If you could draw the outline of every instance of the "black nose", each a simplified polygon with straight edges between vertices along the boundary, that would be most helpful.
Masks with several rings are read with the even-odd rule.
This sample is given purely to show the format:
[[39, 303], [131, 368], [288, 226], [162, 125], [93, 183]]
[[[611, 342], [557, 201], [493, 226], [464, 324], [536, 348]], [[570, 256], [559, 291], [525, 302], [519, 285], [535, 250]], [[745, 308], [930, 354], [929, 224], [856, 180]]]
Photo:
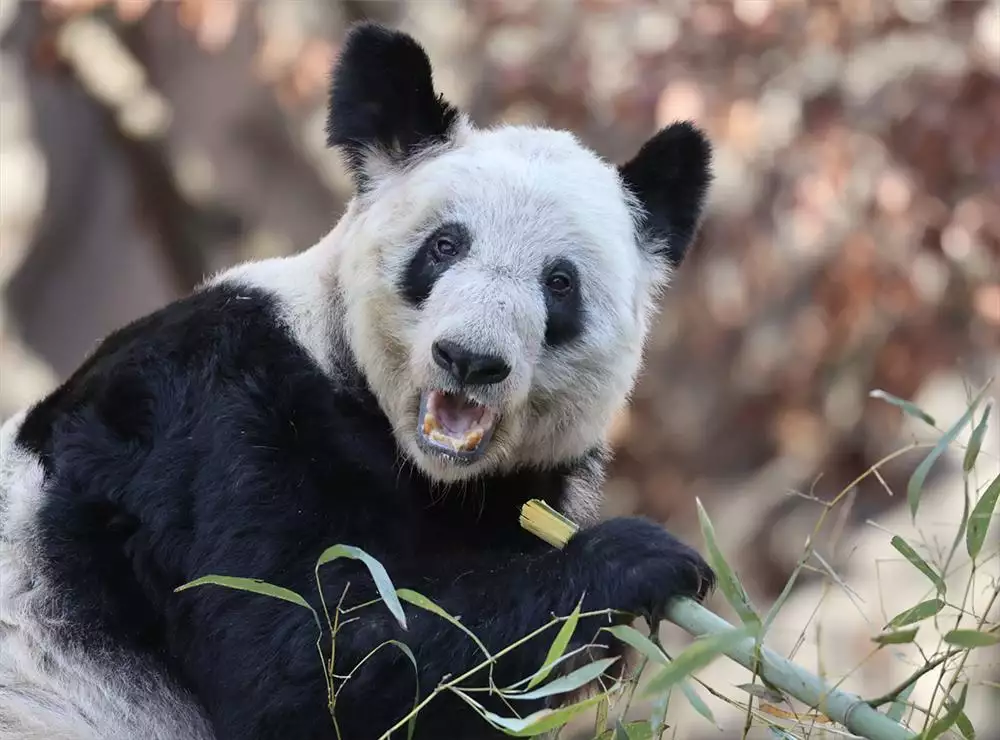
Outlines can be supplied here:
[[502, 359], [494, 355], [480, 354], [472, 352], [454, 342], [446, 340], [438, 340], [432, 346], [432, 355], [437, 365], [446, 371], [462, 385], [488, 385], [502, 382], [511, 372], [510, 366]]

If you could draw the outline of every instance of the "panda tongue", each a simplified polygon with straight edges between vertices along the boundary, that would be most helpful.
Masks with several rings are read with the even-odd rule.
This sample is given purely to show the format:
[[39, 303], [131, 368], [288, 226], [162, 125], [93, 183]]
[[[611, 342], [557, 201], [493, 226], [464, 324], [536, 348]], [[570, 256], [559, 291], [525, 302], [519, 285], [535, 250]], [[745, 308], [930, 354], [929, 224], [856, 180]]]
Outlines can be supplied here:
[[439, 392], [434, 394], [436, 396], [433, 411], [434, 415], [440, 424], [450, 435], [462, 435], [478, 426], [484, 414], [485, 408], [460, 395]]

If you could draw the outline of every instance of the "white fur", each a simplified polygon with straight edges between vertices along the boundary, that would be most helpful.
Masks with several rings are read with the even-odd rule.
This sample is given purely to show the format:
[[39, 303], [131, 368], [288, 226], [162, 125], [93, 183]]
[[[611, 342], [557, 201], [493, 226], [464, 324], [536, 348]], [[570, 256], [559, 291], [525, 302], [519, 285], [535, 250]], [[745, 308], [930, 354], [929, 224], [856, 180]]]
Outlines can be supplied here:
[[[409, 459], [436, 480], [457, 481], [521, 465], [547, 465], [576, 458], [604, 442], [609, 423], [631, 394], [657, 294], [668, 275], [636, 242], [636, 205], [621, 183], [617, 171], [564, 132], [524, 127], [477, 130], [462, 121], [452, 142], [394, 170], [387, 161], [368, 172], [374, 175], [371, 189], [353, 201], [334, 230], [310, 250], [296, 256], [243, 265], [214, 279], [265, 288], [279, 297], [288, 327], [322, 367], [330, 370], [349, 345], [394, 428], [399, 443]], [[420, 391], [449, 384], [431, 358], [431, 344], [444, 337], [484, 353], [501, 354], [514, 370], [502, 384], [476, 392], [475, 399], [501, 411], [501, 420], [486, 456], [471, 465], [457, 465], [421, 450], [415, 439]], [[472, 232], [471, 254], [444, 274], [421, 309], [410, 306], [400, 294], [399, 279], [422, 240], [444, 221], [459, 221]], [[547, 259], [571, 258], [580, 273], [586, 318], [582, 340], [563, 347], [544, 347], [545, 307], [540, 278]]]
[[94, 663], [82, 652], [67, 646], [55, 637], [59, 625], [52, 608], [58, 596], [49, 588], [37, 554], [37, 513], [45, 497], [41, 462], [14, 442], [24, 416], [23, 412], [0, 426], [0, 740], [212, 740], [211, 730], [194, 703], [142, 661], [124, 655], [108, 662], [117, 666], [113, 671]]

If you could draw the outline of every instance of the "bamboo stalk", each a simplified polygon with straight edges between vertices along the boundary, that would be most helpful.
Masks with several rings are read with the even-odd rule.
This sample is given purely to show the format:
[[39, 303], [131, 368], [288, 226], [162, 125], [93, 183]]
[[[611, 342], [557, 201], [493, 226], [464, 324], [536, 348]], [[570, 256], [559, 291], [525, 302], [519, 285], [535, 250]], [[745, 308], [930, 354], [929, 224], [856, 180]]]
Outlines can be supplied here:
[[[758, 674], [779, 690], [821, 712], [854, 733], [871, 740], [914, 740], [917, 736], [912, 732], [872, 707], [859, 696], [829, 687], [820, 679], [764, 646], [759, 649], [759, 662], [755, 660], [756, 646], [754, 638], [748, 637], [724, 653], [730, 658], [752, 671], [756, 661]], [[523, 527], [556, 547], [563, 547], [576, 531], [575, 525], [543, 502], [532, 499], [523, 506], [520, 522]], [[735, 629], [730, 623], [690, 599], [675, 600], [667, 612], [666, 618], [695, 637], [723, 632]]]
[[[914, 740], [916, 735], [885, 715], [877, 711], [857, 695], [828, 687], [818, 678], [766, 647], [761, 646], [758, 673], [776, 688], [816, 709], [855, 733], [871, 740]], [[667, 611], [667, 619], [694, 636], [714, 634], [734, 629], [730, 623], [690, 599], [679, 599]], [[726, 656], [752, 671], [754, 663], [755, 642], [752, 637], [748, 637], [726, 652]]]

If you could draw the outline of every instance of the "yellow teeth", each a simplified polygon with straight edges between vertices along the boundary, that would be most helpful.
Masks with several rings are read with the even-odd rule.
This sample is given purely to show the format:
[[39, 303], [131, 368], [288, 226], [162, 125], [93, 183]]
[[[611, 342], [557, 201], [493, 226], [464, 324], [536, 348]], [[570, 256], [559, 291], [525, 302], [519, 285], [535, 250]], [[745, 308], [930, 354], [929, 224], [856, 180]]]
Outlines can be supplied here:
[[484, 435], [482, 431], [477, 429], [465, 433], [464, 438], [464, 446], [466, 450], [472, 450], [476, 448], [482, 440]]
[[438, 443], [446, 445], [459, 452], [471, 452], [480, 444], [484, 436], [483, 430], [475, 429], [465, 432], [462, 439], [457, 439], [442, 432], [440, 425], [436, 419], [431, 413], [427, 413], [424, 418], [422, 428], [424, 435]]

